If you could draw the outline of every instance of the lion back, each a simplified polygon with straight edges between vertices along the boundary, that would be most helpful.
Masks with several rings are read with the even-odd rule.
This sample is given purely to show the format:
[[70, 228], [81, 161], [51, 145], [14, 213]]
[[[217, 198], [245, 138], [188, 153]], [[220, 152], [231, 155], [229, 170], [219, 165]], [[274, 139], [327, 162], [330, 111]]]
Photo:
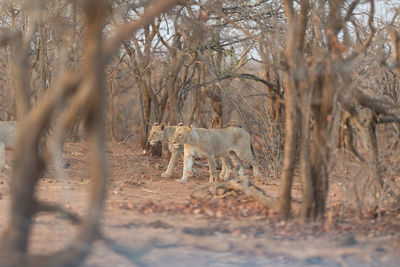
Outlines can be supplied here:
[[202, 140], [201, 144], [203, 148], [214, 148], [216, 154], [224, 154], [230, 151], [245, 150], [249, 148], [251, 144], [250, 141], [250, 135], [245, 129], [236, 127], [230, 127], [222, 129], [203, 129], [197, 132], [201, 135]]

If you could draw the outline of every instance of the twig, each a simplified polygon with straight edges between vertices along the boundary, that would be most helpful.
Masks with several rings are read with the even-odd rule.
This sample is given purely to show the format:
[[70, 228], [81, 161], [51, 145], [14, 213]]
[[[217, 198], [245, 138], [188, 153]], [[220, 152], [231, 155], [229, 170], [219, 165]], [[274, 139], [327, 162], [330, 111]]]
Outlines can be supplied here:
[[155, 194], [159, 194], [159, 192], [154, 191], [144, 188], [141, 189], [146, 192]]

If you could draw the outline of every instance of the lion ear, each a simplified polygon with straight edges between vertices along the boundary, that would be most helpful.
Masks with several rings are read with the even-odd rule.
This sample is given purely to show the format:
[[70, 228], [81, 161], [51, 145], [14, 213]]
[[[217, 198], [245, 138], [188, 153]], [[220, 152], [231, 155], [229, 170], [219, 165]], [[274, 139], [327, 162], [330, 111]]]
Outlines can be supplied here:
[[183, 123], [181, 122], [176, 125], [178, 126], [183, 126]]
[[158, 126], [159, 124], [160, 123], [156, 122], [152, 125], [154, 126]]
[[162, 131], [163, 130], [164, 130], [166, 125], [164, 124], [166, 123], [162, 123], [160, 127]]

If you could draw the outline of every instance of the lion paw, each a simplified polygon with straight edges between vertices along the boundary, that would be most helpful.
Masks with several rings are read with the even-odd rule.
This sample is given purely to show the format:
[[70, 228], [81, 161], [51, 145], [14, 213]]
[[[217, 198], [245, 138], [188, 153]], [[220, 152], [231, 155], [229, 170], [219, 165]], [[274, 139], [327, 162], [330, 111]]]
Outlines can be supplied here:
[[169, 178], [173, 175], [172, 174], [165, 172], [161, 174], [161, 177], [164, 178]]
[[176, 179], [176, 182], [183, 184], [186, 184], [187, 182], [187, 180], [183, 179]]
[[215, 177], [210, 177], [209, 182], [210, 183], [217, 182], [217, 178]]

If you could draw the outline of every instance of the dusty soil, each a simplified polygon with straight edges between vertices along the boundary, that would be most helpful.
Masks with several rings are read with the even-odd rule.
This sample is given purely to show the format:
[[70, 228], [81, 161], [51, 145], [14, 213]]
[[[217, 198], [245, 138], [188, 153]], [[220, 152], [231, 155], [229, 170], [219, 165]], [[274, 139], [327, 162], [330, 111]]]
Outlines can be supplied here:
[[[296, 220], [286, 223], [277, 221], [276, 211], [267, 209], [247, 196], [232, 192], [225, 194], [217, 194], [208, 186], [208, 167], [196, 167], [197, 172], [187, 185], [177, 183], [175, 179], [179, 178], [182, 170], [182, 162], [180, 161], [173, 178], [166, 179], [159, 177], [168, 164], [167, 158], [154, 158], [146, 155], [133, 144], [117, 145], [109, 143], [107, 153], [110, 164], [109, 187], [102, 224], [102, 229], [107, 236], [116, 241], [115, 247], [131, 254], [133, 260], [129, 260], [112, 251], [101, 241], [97, 241], [91, 254], [84, 263], [84, 266], [209, 266], [398, 266], [400, 259], [400, 217], [398, 212], [387, 212], [380, 217], [370, 213], [361, 221], [349, 216], [340, 215], [340, 207], [343, 194], [343, 181], [346, 177], [339, 175], [334, 176], [331, 180], [328, 217], [325, 223], [303, 225]], [[65, 208], [82, 215], [89, 207], [85, 206], [90, 186], [88, 152], [85, 144], [69, 143], [65, 145], [64, 157], [69, 166], [64, 176], [57, 173], [51, 168], [40, 182], [38, 196], [43, 200], [61, 203]], [[77, 227], [64, 220], [59, 216], [46, 214], [36, 217], [31, 241], [30, 252], [37, 254], [43, 254], [63, 248], [76, 233]], [[3, 230], [8, 216], [9, 202], [8, 172], [3, 171], [0, 176], [1, 190], [0, 206], [2, 213], [0, 220], [0, 230]], [[279, 190], [279, 179], [265, 173], [268, 178], [264, 184], [256, 183], [268, 196], [277, 197]], [[293, 190], [294, 201], [300, 202], [300, 186], [296, 180]], [[12, 156], [12, 152], [7, 152], [8, 161]]]

